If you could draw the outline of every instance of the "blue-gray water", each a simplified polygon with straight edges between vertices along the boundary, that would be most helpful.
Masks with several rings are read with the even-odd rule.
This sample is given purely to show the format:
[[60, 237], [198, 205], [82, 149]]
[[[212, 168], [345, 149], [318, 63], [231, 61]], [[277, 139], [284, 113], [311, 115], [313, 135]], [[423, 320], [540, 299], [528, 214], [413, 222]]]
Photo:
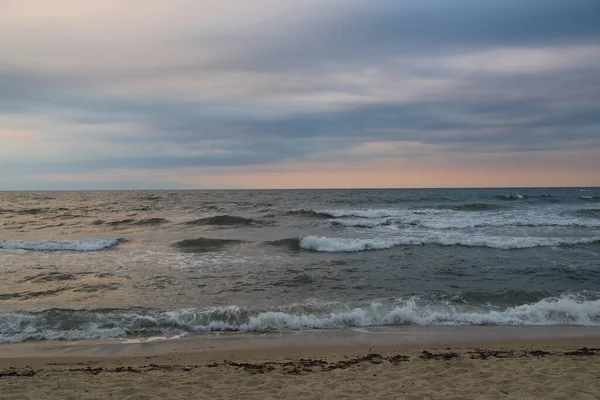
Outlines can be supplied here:
[[264, 191], [3, 192], [0, 197], [0, 343], [34, 339], [71, 339], [216, 331], [284, 331], [378, 325], [495, 324], [547, 325], [559, 324], [600, 325], [600, 188], [566, 188], [560, 189], [292, 190]]

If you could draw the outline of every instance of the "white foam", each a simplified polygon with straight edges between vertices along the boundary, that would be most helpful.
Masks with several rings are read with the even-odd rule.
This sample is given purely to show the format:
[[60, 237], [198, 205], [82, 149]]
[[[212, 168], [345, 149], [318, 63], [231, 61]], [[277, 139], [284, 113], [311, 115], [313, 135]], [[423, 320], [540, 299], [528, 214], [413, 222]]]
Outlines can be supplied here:
[[371, 219], [353, 218], [346, 219], [332, 219], [326, 220], [333, 225], [338, 226], [348, 227], [369, 228], [373, 228], [381, 226], [392, 226], [393, 224], [400, 223], [400, 221], [396, 219], [388, 218], [375, 218]]
[[421, 227], [435, 229], [458, 229], [492, 227], [585, 227], [596, 228], [600, 227], [600, 221], [584, 218], [574, 217], [564, 213], [541, 212], [526, 210], [528, 211], [494, 212], [473, 212], [465, 214], [458, 212], [450, 212], [444, 215], [424, 215], [419, 219], [413, 222], [413, 224]]
[[576, 295], [565, 295], [558, 297], [546, 298], [537, 302], [501, 309], [490, 306], [474, 306], [451, 304], [444, 302], [429, 303], [421, 301], [417, 298], [399, 299], [392, 303], [384, 304], [375, 302], [356, 307], [335, 303], [328, 307], [315, 309], [311, 312], [302, 312], [297, 306], [259, 312], [255, 312], [234, 306], [199, 310], [189, 309], [149, 315], [141, 315], [134, 313], [70, 311], [78, 313], [77, 324], [69, 329], [61, 329], [61, 324], [47, 320], [44, 315], [9, 313], [0, 315], [0, 342], [16, 342], [28, 339], [65, 340], [123, 337], [133, 334], [154, 334], [150, 337], [126, 339], [126, 343], [140, 343], [173, 339], [190, 332], [211, 332], [232, 331], [243, 332], [288, 331], [390, 325], [559, 325], [564, 324], [588, 326], [600, 326], [600, 299], [588, 300]]
[[441, 232], [443, 233], [415, 236], [404, 236], [381, 238], [368, 238], [364, 239], [354, 238], [340, 238], [308, 236], [301, 239], [300, 244], [302, 249], [323, 252], [356, 252], [370, 250], [380, 250], [402, 245], [422, 245], [429, 244], [449, 246], [487, 247], [501, 249], [521, 249], [537, 247], [584, 244], [588, 244], [600, 241], [600, 237], [580, 238], [555, 238], [533, 237], [516, 237], [482, 236]]
[[405, 210], [399, 209], [352, 209], [348, 210], [342, 209], [337, 210], [314, 210], [315, 213], [336, 218], [348, 217], [369, 218], [383, 218], [390, 217], [401, 216], [405, 214]]
[[326, 220], [333, 225], [352, 228], [371, 228], [386, 227], [392, 229], [396, 229], [404, 225], [424, 228], [441, 230], [498, 227], [583, 227], [596, 228], [600, 227], [600, 221], [581, 218], [570, 218], [558, 216], [553, 217], [540, 215], [535, 217], [495, 215], [460, 215], [448, 213], [448, 215], [410, 215], [400, 218], [390, 218], [360, 219], [354, 218], [334, 219]]
[[50, 240], [46, 241], [42, 240], [38, 241], [28, 240], [0, 240], [0, 249], [23, 250], [52, 251], [68, 250], [69, 251], [97, 251], [115, 246], [121, 241], [117, 238], [100, 238], [98, 239], [66, 240]]
[[315, 212], [332, 217], [328, 222], [333, 225], [355, 228], [373, 228], [381, 226], [392, 226], [405, 225], [433, 229], [458, 229], [513, 226], [518, 227], [543, 227], [547, 226], [568, 227], [585, 227], [596, 228], [600, 227], [600, 221], [583, 217], [576, 217], [563, 210], [551, 208], [542, 210], [536, 209], [489, 211], [465, 211], [430, 209], [413, 210], [409, 209], [360, 210], [324, 210]]
[[0, 315], [0, 343], [5, 343], [18, 342], [30, 339], [43, 340], [74, 340], [85, 339], [108, 338], [125, 336], [127, 332], [123, 327], [117, 326], [110, 328], [100, 328], [97, 323], [83, 321], [81, 326], [73, 329], [68, 329], [64, 330], [57, 328], [51, 324], [46, 327], [44, 318], [37, 315], [18, 313], [6, 313]]
[[568, 324], [590, 326], [600, 326], [600, 300], [587, 301], [579, 299], [575, 296], [567, 295], [555, 298], [547, 298], [531, 304], [525, 304], [500, 310], [469, 308], [462, 306], [443, 304], [419, 304], [418, 299], [414, 298], [399, 301], [397, 305], [388, 305], [373, 303], [367, 306], [321, 314], [292, 314], [281, 311], [273, 311], [263, 312], [249, 318], [248, 322], [239, 325], [221, 324], [200, 328], [204, 330], [228, 330], [253, 331], [278, 330], [328, 329], [356, 326], [400, 325], [470, 325], [474, 324], [523, 325], [545, 325]]
[[161, 336], [143, 337], [128, 339], [124, 339], [121, 343], [128, 344], [133, 344], [150, 343], [160, 341], [174, 340], [182, 338], [188, 335], [184, 333], [185, 334], [181, 334], [170, 336]]
[[600, 237], [580, 238], [557, 238], [535, 237], [494, 237], [474, 236], [448, 235], [446, 236], [432, 237], [424, 239], [424, 244], [430, 243], [448, 246], [457, 245], [472, 247], [488, 247], [500, 249], [521, 249], [537, 247], [543, 247], [567, 245], [577, 245], [594, 243], [600, 241]]
[[[306, 250], [310, 250], [322, 252], [356, 252], [368, 250], [376, 250], [387, 249], [404, 243], [397, 239], [368, 239], [346, 238], [316, 237], [318, 236], [308, 236], [300, 239], [300, 247]], [[405, 243], [408, 244], [420, 244], [417, 240], [413, 243]]]
[[547, 298], [531, 304], [525, 304], [514, 307], [509, 307], [503, 310], [468, 310], [458, 306], [442, 305], [432, 305], [421, 307], [413, 300], [386, 313], [381, 321], [388, 324], [411, 323], [419, 325], [469, 325], [473, 324], [524, 325], [546, 325], [567, 324], [593, 326], [600, 325], [600, 300], [590, 301], [581, 301], [573, 296], [563, 296], [558, 298]]
[[520, 194], [511, 194], [507, 195], [499, 195], [495, 197], [503, 199], [512, 200], [518, 199], [520, 200], [525, 198], [525, 196]]

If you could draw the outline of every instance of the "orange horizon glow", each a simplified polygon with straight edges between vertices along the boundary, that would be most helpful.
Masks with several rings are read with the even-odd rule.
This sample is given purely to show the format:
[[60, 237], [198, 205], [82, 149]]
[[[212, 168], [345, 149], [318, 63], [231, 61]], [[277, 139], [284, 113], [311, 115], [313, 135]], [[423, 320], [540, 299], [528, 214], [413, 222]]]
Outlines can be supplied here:
[[[153, 188], [153, 182], [162, 182], [161, 187], [211, 189], [315, 189], [386, 188], [459, 188], [512, 187], [591, 187], [600, 186], [599, 162], [600, 152], [595, 151], [561, 152], [526, 155], [523, 159], [509, 162], [484, 155], [473, 155], [468, 165], [464, 164], [464, 155], [457, 154], [455, 159], [435, 157], [431, 156], [411, 159], [377, 159], [360, 162], [297, 162], [293, 161], [244, 167], [190, 167], [170, 169], [124, 169], [93, 172], [44, 175], [36, 178], [54, 179], [74, 183], [92, 180], [96, 182], [134, 181], [148, 183], [148, 188]], [[579, 160], [576, 166], [569, 162], [574, 159]]]

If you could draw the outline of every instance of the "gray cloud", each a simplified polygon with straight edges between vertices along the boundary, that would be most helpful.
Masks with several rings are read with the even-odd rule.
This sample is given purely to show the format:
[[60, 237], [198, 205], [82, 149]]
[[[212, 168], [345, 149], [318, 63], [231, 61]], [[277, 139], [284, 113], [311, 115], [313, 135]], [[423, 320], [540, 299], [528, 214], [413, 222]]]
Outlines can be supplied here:
[[[488, 2], [473, 0], [459, 0], [450, 2], [442, 0], [404, 1], [385, 0], [376, 2], [349, 2], [346, 10], [340, 8], [340, 15], [333, 23], [291, 32], [287, 35], [262, 38], [265, 42], [258, 51], [243, 59], [236, 59], [234, 63], [249, 68], [276, 70], [281, 68], [298, 69], [314, 68], [321, 63], [353, 62], [359, 64], [369, 64], [373, 62], [384, 62], [392, 57], [402, 57], [418, 54], [453, 54], [470, 51], [476, 48], [518, 46], [570, 45], [574, 43], [595, 43], [600, 35], [600, 3], [594, 0], [576, 0], [572, 2], [557, 0], [543, 0]], [[422, 73], [435, 72], [435, 65], [429, 65]]]
[[[28, 129], [38, 131], [59, 156], [49, 154], [34, 161], [24, 156], [0, 159], [0, 167], [31, 174], [130, 168], [155, 169], [194, 166], [238, 166], [273, 163], [284, 160], [322, 160], [328, 152], [340, 152], [369, 142], [404, 141], [443, 146], [446, 151], [477, 152], [533, 151], [600, 148], [600, 67], [591, 61], [600, 51], [595, 45], [600, 38], [600, 6], [593, 0], [560, 1], [554, 0], [483, 2], [474, 0], [387, 2], [352, 1], [337, 12], [327, 9], [324, 16], [308, 23], [252, 25], [252, 31], [231, 31], [225, 26], [209, 34], [195, 27], [192, 20], [181, 21], [190, 30], [178, 29], [169, 37], [173, 48], [157, 41], [173, 59], [149, 59], [147, 63], [106, 60], [90, 70], [77, 66], [78, 56], [74, 51], [72, 59], [29, 63], [27, 48], [0, 55], [0, 117], [10, 122], [0, 129]], [[36, 35], [34, 42], [40, 47], [45, 40]], [[560, 57], [564, 51], [572, 56], [566, 61]]]

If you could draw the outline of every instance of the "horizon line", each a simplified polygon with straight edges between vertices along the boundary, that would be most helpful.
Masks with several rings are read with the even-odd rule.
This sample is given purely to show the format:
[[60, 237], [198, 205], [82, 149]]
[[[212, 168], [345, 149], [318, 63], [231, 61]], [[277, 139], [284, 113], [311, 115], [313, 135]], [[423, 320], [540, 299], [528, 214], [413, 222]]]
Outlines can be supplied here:
[[124, 192], [131, 191], [263, 191], [274, 190], [272, 191], [291, 190], [297, 191], [304, 190], [452, 190], [499, 189], [579, 189], [583, 188], [588, 189], [600, 189], [600, 186], [589, 186], [578, 186], [487, 186], [469, 187], [465, 186], [455, 187], [342, 187], [320, 188], [163, 188], [159, 189], [155, 188], [133, 189], [0, 189], [0, 192], [82, 192], [105, 191], [120, 191]]

